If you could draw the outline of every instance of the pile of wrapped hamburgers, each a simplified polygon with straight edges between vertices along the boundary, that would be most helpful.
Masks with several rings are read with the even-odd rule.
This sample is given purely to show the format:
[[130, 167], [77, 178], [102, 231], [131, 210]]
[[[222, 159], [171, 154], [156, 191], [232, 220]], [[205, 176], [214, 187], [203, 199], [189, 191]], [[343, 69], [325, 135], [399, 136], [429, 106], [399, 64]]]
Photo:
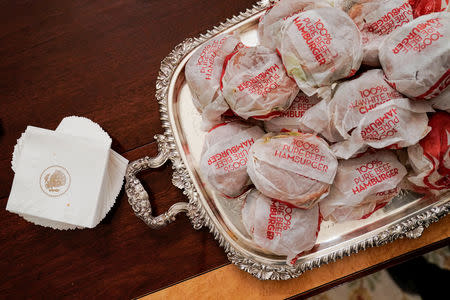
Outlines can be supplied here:
[[366, 218], [387, 204], [405, 188], [436, 197], [450, 190], [450, 13], [440, 6], [433, 10], [424, 11], [422, 0], [338, 0], [280, 0], [260, 18], [258, 29], [259, 45], [250, 47], [243, 44], [237, 33], [222, 34], [201, 45], [186, 64], [185, 75], [196, 107], [203, 117], [202, 128], [207, 131], [200, 162], [200, 171], [207, 184], [228, 201], [246, 197], [242, 207], [242, 222], [249, 237], [260, 247], [275, 254], [287, 256], [287, 263], [293, 264], [297, 256], [314, 248], [322, 220], [339, 223]]

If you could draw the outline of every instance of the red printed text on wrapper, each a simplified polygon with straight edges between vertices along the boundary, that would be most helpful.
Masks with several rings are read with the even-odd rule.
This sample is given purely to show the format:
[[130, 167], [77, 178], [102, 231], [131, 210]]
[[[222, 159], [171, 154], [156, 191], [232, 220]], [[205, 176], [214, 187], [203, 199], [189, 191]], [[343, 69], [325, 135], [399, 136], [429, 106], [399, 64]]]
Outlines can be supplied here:
[[362, 128], [361, 133], [362, 138], [367, 141], [379, 141], [384, 139], [390, 137], [394, 136], [398, 131], [396, 129], [400, 121], [398, 117], [398, 113], [396, 108], [392, 108], [374, 121], [367, 125]]
[[292, 214], [293, 208], [285, 203], [274, 200], [271, 200], [271, 204], [269, 210], [269, 214], [267, 226], [266, 235], [267, 239], [272, 240], [277, 237], [281, 237], [283, 231], [290, 229], [291, 224]]
[[309, 109], [315, 105], [315, 103], [312, 103], [305, 95], [301, 95], [297, 97], [296, 97], [288, 110], [283, 112], [280, 116], [280, 117], [291, 118], [299, 118], [303, 117], [304, 113]]
[[246, 166], [248, 159], [248, 151], [251, 145], [255, 143], [253, 137], [246, 140], [232, 146], [228, 148], [221, 152], [215, 154], [209, 157], [208, 161], [208, 165], [213, 167], [217, 170], [222, 169], [227, 173], [231, 171], [235, 171]]
[[421, 23], [417, 24], [404, 39], [393, 48], [392, 51], [395, 54], [405, 54], [411, 51], [420, 52], [434, 43], [444, 36], [442, 34], [439, 30], [443, 25], [440, 21], [440, 18], [434, 18]]
[[337, 56], [337, 54], [332, 54], [329, 45], [331, 44], [332, 38], [327, 28], [325, 27], [323, 22], [319, 19], [315, 22], [309, 18], [300, 18], [298, 17], [293, 20], [298, 30], [301, 34], [309, 49], [313, 55], [316, 61], [321, 65], [329, 63], [331, 59]]
[[410, 21], [413, 14], [411, 6], [405, 2], [401, 6], [394, 8], [381, 17], [377, 20], [366, 24], [368, 32], [370, 32], [379, 35], [387, 35], [395, 29]]
[[323, 173], [327, 173], [328, 169], [328, 165], [326, 163], [325, 156], [320, 153], [319, 147], [315, 144], [303, 140], [296, 139], [295, 138], [291, 144], [285, 144], [280, 148], [275, 149], [274, 156], [303, 166], [309, 168], [317, 170]]
[[362, 192], [371, 187], [373, 187], [384, 182], [392, 177], [396, 176], [399, 172], [398, 168], [394, 168], [389, 162], [383, 162], [379, 160], [373, 160], [373, 161], [355, 168], [357, 172], [357, 176], [353, 179], [353, 183], [352, 191], [354, 195], [356, 195]]
[[385, 86], [381, 85], [377, 85], [366, 89], [359, 90], [360, 98], [355, 100], [349, 105], [349, 109], [355, 109], [361, 114], [365, 114], [367, 113], [379, 105], [397, 98], [402, 97], [402, 95], [396, 91], [389, 89]]
[[264, 97], [269, 93], [274, 90], [278, 88], [282, 77], [278, 73], [281, 69], [278, 64], [274, 64], [256, 76], [252, 78], [241, 83], [238, 87], [239, 91], [248, 90], [249, 93], [254, 94], [260, 95]]
[[214, 64], [215, 60], [218, 55], [218, 53], [228, 37], [225, 37], [219, 40], [215, 40], [210, 44], [206, 45], [203, 49], [197, 61], [197, 64], [200, 68], [200, 72], [205, 75], [204, 80], [211, 80], [212, 75], [214, 68]]

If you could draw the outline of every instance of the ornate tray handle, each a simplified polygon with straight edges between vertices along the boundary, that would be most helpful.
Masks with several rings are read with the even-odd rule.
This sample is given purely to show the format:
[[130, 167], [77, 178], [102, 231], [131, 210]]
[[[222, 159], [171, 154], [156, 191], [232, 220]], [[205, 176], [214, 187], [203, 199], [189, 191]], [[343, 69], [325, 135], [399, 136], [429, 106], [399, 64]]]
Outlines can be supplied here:
[[[182, 212], [189, 213], [189, 207], [187, 202], [180, 202], [176, 203], [169, 208], [167, 212], [155, 217], [152, 214], [152, 210], [148, 194], [145, 190], [139, 179], [136, 176], [137, 173], [151, 168], [157, 168], [165, 164], [169, 157], [169, 150], [165, 147], [161, 147], [161, 143], [158, 143], [158, 154], [154, 157], [147, 157], [141, 158], [130, 163], [127, 168], [125, 177], [126, 181], [125, 189], [128, 197], [128, 201], [137, 217], [144, 221], [147, 225], [153, 229], [158, 229], [167, 225], [175, 220], [176, 215]], [[160, 136], [154, 137], [159, 140]]]

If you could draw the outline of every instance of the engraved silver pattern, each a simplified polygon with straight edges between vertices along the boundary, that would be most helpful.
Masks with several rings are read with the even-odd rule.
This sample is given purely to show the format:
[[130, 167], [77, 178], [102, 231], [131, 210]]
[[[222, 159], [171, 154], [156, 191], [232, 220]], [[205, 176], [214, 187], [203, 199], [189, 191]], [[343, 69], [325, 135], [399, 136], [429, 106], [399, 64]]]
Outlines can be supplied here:
[[[135, 214], [152, 228], [159, 228], [173, 222], [178, 213], [185, 212], [188, 216], [194, 228], [199, 229], [204, 226], [208, 228], [220, 245], [225, 251], [229, 260], [241, 269], [262, 280], [285, 280], [297, 277], [306, 271], [337, 260], [370, 247], [384, 245], [400, 238], [419, 238], [426, 227], [449, 213], [450, 207], [450, 201], [429, 209], [405, 220], [399, 221], [385, 230], [371, 237], [338, 250], [294, 265], [294, 266], [264, 263], [247, 256], [231, 245], [224, 236], [226, 233], [221, 231], [208, 214], [199, 199], [199, 195], [181, 157], [174, 139], [173, 131], [168, 112], [168, 90], [174, 71], [183, 58], [193, 49], [200, 44], [226, 29], [269, 7], [272, 1], [262, 1], [241, 14], [230, 19], [197, 38], [189, 38], [178, 45], [173, 50], [162, 62], [156, 85], [156, 97], [160, 107], [163, 134], [155, 136], [159, 150], [159, 154], [153, 158], [148, 157], [142, 158], [130, 163], [126, 173], [126, 184], [125, 189], [128, 196], [128, 200]], [[157, 217], [153, 217], [148, 195], [135, 175], [142, 170], [159, 167], [168, 160], [172, 161], [173, 175], [172, 183], [177, 187], [183, 190], [183, 194], [187, 196], [189, 202], [182, 202], [174, 204], [167, 212]]]

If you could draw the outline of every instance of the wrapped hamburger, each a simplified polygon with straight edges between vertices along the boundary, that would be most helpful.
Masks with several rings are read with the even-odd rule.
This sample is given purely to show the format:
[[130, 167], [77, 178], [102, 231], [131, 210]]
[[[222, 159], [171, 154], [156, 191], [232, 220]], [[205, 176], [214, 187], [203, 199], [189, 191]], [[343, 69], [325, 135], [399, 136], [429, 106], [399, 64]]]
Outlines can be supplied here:
[[226, 65], [225, 71], [222, 78], [223, 92], [225, 99], [235, 114], [245, 119], [252, 117], [256, 119], [268, 120], [278, 115], [283, 111], [289, 108], [299, 90], [294, 81], [288, 77], [280, 59], [275, 52], [263, 46], [257, 46], [255, 47], [243, 48], [232, 55]]
[[413, 175], [409, 176], [408, 180], [423, 191], [429, 190], [435, 194], [439, 194], [450, 190], [450, 114], [446, 112], [438, 112], [431, 117], [429, 124], [432, 128], [429, 134], [417, 144], [408, 148], [409, 161], [413, 169]]
[[223, 64], [226, 56], [232, 52], [239, 43], [239, 38], [231, 34], [223, 34], [202, 45], [198, 50], [196, 50], [186, 64], [185, 71], [186, 81], [190, 89], [193, 96], [193, 102], [198, 111], [202, 114], [203, 119], [208, 123], [217, 123], [223, 113], [229, 109], [228, 105], [224, 100], [220, 87], [220, 79], [222, 72]]
[[397, 195], [400, 190], [397, 186], [407, 173], [405, 167], [400, 163], [395, 155], [387, 150], [372, 153], [368, 153], [360, 157], [347, 160], [339, 160], [338, 170], [332, 187], [329, 195], [319, 203], [321, 214], [325, 220], [331, 220], [335, 222], [341, 222], [359, 219], [366, 217], [376, 209], [388, 203], [391, 199]]
[[242, 211], [242, 218], [245, 229], [257, 245], [278, 255], [287, 255], [287, 264], [293, 264], [297, 255], [302, 252], [310, 250], [314, 246], [316, 241], [320, 223], [318, 206], [314, 205], [311, 209], [305, 210], [296, 208], [289, 204], [273, 199], [268, 198], [256, 190], [252, 190], [247, 196]]
[[347, 159], [354, 155], [365, 151], [369, 146], [376, 149], [389, 148], [397, 149], [413, 145], [426, 136], [430, 129], [426, 112], [432, 112], [433, 110], [427, 102], [419, 101], [414, 101], [405, 98], [401, 99], [394, 99], [379, 105], [368, 112], [361, 120], [357, 127], [352, 131], [350, 137], [346, 140], [335, 144], [331, 147], [337, 157]]
[[296, 132], [269, 134], [255, 141], [249, 152], [247, 171], [255, 187], [266, 196], [287, 202], [299, 208], [307, 209], [313, 206], [327, 195], [336, 172], [337, 164], [337, 159], [325, 141], [315, 135]]
[[239, 196], [246, 191], [251, 183], [247, 174], [246, 167], [250, 146], [259, 138], [264, 134], [263, 130], [257, 126], [253, 126], [239, 122], [233, 122], [221, 124], [211, 129], [206, 136], [200, 162], [200, 166], [202, 173], [209, 184], [216, 190], [227, 197], [233, 198]]
[[345, 81], [337, 85], [331, 101], [327, 101], [323, 100], [318, 104], [306, 112], [302, 120], [305, 126], [324, 136], [328, 141], [332, 142], [343, 141], [350, 137], [349, 132], [360, 124], [363, 118], [372, 110], [379, 105], [390, 101], [394, 99], [404, 99], [404, 96], [391, 87], [384, 79], [384, 74], [382, 70], [378, 69], [373, 69], [363, 73], [358, 77], [352, 80]]
[[400, 92], [410, 98], [423, 99], [430, 99], [437, 96], [447, 88], [450, 82], [450, 13], [442, 12], [422, 16], [398, 28], [387, 37], [380, 46], [379, 53], [379, 59], [389, 83]]
[[413, 19], [413, 12], [408, 0], [339, 0], [336, 4], [344, 10], [353, 20], [361, 32], [364, 56], [362, 63], [373, 66], [379, 66], [378, 53], [379, 46], [386, 36], [395, 29], [407, 23]]
[[279, 51], [289, 76], [293, 77], [300, 88], [306, 95], [311, 96], [316, 93], [323, 98], [329, 98], [331, 94], [331, 85], [337, 80], [351, 76], [359, 69], [362, 59], [362, 46], [360, 32], [349, 16], [339, 9], [333, 8], [320, 8], [310, 10], [294, 15], [286, 20], [283, 25], [281, 43]]
[[258, 35], [260, 42], [260, 44], [274, 50], [280, 47], [281, 28], [285, 19], [297, 13], [315, 8], [326, 7], [331, 7], [330, 3], [325, 0], [281, 0], [272, 7], [267, 10], [265, 15], [262, 16], [258, 25]]
[[315, 95], [308, 97], [304, 93], [300, 92], [294, 100], [292, 104], [289, 109], [283, 112], [280, 116], [264, 122], [265, 129], [269, 132], [279, 132], [284, 129], [289, 130], [297, 130], [308, 133], [312, 133], [313, 131], [302, 123], [302, 118], [305, 112], [319, 102], [321, 100]]

